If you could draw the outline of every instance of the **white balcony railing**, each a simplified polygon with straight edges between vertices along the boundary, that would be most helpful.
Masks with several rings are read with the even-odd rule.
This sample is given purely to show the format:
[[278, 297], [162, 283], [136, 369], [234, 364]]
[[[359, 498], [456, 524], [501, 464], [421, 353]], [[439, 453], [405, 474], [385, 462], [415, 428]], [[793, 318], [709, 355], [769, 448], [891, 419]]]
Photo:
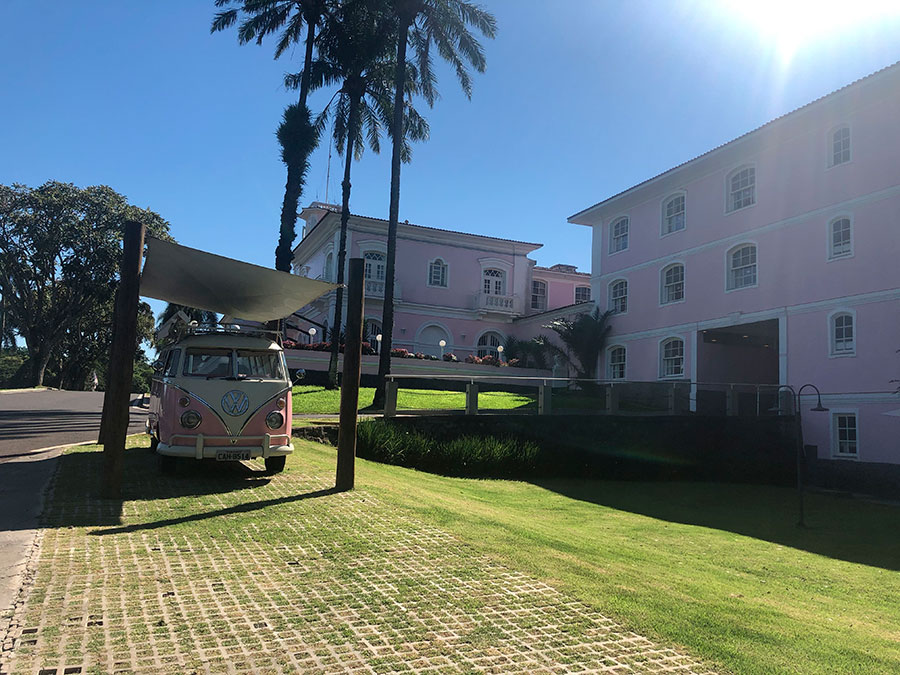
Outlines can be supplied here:
[[479, 293], [477, 296], [476, 305], [477, 309], [496, 312], [507, 313], [516, 313], [516, 307], [515, 296]]
[[372, 296], [383, 297], [384, 296], [385, 282], [371, 279], [365, 279], [365, 294], [368, 298]]

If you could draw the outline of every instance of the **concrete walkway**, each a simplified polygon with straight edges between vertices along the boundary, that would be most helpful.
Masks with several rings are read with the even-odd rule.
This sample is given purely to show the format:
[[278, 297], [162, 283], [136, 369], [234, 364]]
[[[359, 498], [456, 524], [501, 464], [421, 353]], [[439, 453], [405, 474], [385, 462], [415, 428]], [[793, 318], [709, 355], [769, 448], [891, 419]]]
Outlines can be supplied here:
[[286, 473], [270, 478], [244, 467], [190, 465], [173, 478], [159, 478], [147, 449], [128, 452], [124, 503], [91, 499], [99, 452], [64, 454], [27, 576], [27, 591], [0, 652], [1, 673], [223, 673], [370, 673], [421, 672], [564, 673], [706, 672], [710, 669], [682, 652], [632, 633], [602, 614], [540, 581], [486, 557], [448, 533], [389, 507], [364, 488], [346, 494], [331, 491], [332, 476], [305, 472], [302, 457], [292, 456]]

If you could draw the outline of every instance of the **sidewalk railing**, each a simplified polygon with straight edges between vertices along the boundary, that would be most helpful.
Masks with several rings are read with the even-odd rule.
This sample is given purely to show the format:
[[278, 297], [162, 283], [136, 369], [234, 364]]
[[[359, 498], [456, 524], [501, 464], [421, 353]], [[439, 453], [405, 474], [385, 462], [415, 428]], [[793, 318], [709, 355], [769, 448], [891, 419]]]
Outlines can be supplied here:
[[[767, 416], [792, 413], [794, 406], [791, 392], [776, 384], [699, 382], [687, 380], [636, 381], [628, 380], [590, 380], [570, 378], [491, 375], [429, 375], [429, 380], [465, 385], [465, 409], [452, 412], [476, 415], [489, 409], [479, 406], [479, 396], [487, 387], [492, 391], [513, 391], [533, 398], [533, 402], [507, 411], [546, 415], [556, 412], [607, 415], [680, 415], [689, 413], [714, 416]], [[398, 393], [405, 380], [422, 379], [414, 375], [389, 375], [387, 379], [384, 417], [391, 417], [397, 414]], [[428, 414], [431, 410], [403, 410], [403, 414]]]

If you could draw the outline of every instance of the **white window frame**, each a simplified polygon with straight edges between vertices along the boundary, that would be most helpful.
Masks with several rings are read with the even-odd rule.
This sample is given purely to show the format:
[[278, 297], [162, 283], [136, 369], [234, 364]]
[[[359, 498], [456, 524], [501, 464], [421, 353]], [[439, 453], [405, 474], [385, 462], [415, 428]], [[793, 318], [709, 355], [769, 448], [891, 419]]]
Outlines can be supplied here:
[[[827, 152], [828, 152], [827, 167], [832, 168], [845, 165], [851, 163], [853, 156], [853, 146], [851, 126], [847, 123], [842, 123], [832, 128], [828, 133]], [[835, 159], [836, 154], [835, 149], [835, 135], [845, 130], [847, 133], [847, 159], [836, 162]]]
[[[660, 270], [660, 287], [659, 302], [660, 306], [666, 306], [685, 302], [686, 294], [686, 267], [684, 263], [680, 261], [676, 261], [667, 265]], [[674, 282], [671, 284], [666, 284], [666, 274], [678, 267], [682, 267], [681, 282]], [[681, 297], [673, 300], [667, 300], [667, 288], [671, 285], [673, 286], [679, 283], [681, 284]]]
[[[449, 289], [449, 266], [445, 259], [441, 257], [437, 257], [428, 261], [426, 286], [432, 288], [436, 288]], [[433, 284], [432, 282], [433, 276], [432, 275], [433, 267], [440, 262], [443, 269], [443, 278], [444, 284]]]
[[[475, 355], [481, 357], [479, 351], [483, 350], [487, 351], [496, 358], [499, 358], [499, 352], [497, 347], [505, 342], [506, 336], [499, 331], [492, 329], [488, 329], [479, 334], [475, 341], [474, 350]], [[481, 340], [491, 334], [499, 335], [498, 345], [481, 345], [479, 344]]]
[[[628, 280], [623, 278], [612, 280], [608, 285], [608, 291], [607, 295], [608, 301], [607, 309], [614, 312], [614, 315], [620, 316], [628, 313]], [[624, 295], [618, 297], [614, 296], [614, 287], [620, 283], [624, 283], [625, 289]], [[622, 312], [616, 311], [616, 300], [623, 299], [624, 301], [625, 308]]]
[[[759, 283], [759, 248], [757, 243], [753, 241], [746, 241], [737, 244], [729, 248], [725, 254], [725, 277], [726, 285], [725, 289], [727, 293], [745, 290], [745, 289], [758, 287]], [[754, 249], [754, 260], [753, 265], [755, 268], [754, 283], [740, 286], [733, 285], [732, 278], [732, 255], [738, 251], [751, 245]]]
[[[323, 264], [323, 279], [326, 281], [333, 282], [335, 278], [334, 271], [335, 273], [335, 256], [332, 248], [325, 253]], [[331, 263], [329, 267], [329, 258], [331, 258]]]
[[[507, 297], [507, 286], [506, 281], [507, 275], [506, 271], [497, 267], [486, 267], [482, 269], [480, 293], [487, 295], [493, 295], [503, 297]], [[495, 280], [485, 291], [485, 281], [489, 279]], [[500, 290], [503, 292], [497, 292], [497, 280], [500, 279]], [[490, 272], [496, 272], [500, 274], [487, 274]]]
[[[828, 344], [829, 358], [840, 358], [855, 357], [857, 353], [858, 333], [858, 326], [856, 312], [851, 309], [838, 309], [828, 314]], [[836, 340], [837, 320], [842, 317], [849, 317], [852, 323], [851, 327], [852, 331], [852, 348], [847, 350], [837, 350], [837, 338]]]
[[[734, 169], [727, 174], [725, 184], [725, 214], [733, 213], [754, 207], [758, 202], [758, 178], [755, 164], [744, 164]], [[752, 197], [752, 202], [741, 206], [737, 208], [733, 207], [734, 201], [733, 202], [732, 180], [744, 171], [753, 170]]]
[[[580, 285], [576, 285], [574, 289], [574, 304], [580, 304], [587, 303], [592, 301], [592, 291], [591, 286], [582, 284]], [[581, 289], [586, 289], [588, 293], [587, 299], [578, 300], [578, 291]]]
[[[830, 439], [831, 459], [837, 459], [855, 461], [859, 461], [861, 444], [860, 439], [860, 417], [858, 408], [832, 408], [830, 412]], [[855, 453], [843, 453], [839, 452], [839, 417], [852, 416], [855, 418]]]
[[[679, 336], [669, 336], [659, 341], [658, 348], [659, 370], [659, 379], [683, 379], [685, 371], [685, 341], [683, 337]], [[674, 341], [679, 341], [681, 344], [681, 373], [666, 374], [666, 365], [665, 346]], [[670, 359], [679, 357], [667, 357]]]
[[[669, 195], [663, 200], [661, 207], [661, 213], [660, 236], [665, 237], [684, 231], [686, 228], [686, 191], [681, 190]], [[669, 231], [667, 229], [669, 216], [667, 214], [669, 203], [678, 198], [682, 198], [682, 224], [681, 228]]]
[[[615, 218], [610, 221], [609, 230], [609, 245], [608, 254], [613, 255], [628, 250], [630, 243], [630, 218], [626, 214]], [[625, 228], [624, 234], [615, 235], [615, 231], [616, 225], [624, 222]], [[620, 248], [615, 248], [616, 241], [620, 239], [624, 239], [624, 246]]]
[[[852, 214], [840, 214], [828, 220], [826, 232], [827, 237], [826, 242], [827, 262], [851, 258], [854, 256], [854, 226]], [[833, 229], [834, 224], [846, 219], [849, 223], [849, 232], [850, 236], [849, 251], [844, 253], [838, 254], [834, 254]]]
[[[608, 380], [627, 380], [627, 348], [625, 345], [617, 344], [607, 348], [606, 355], [606, 374]], [[621, 349], [624, 357], [621, 363], [612, 363], [612, 352]], [[621, 376], [615, 376], [613, 369], [613, 365], [617, 366], [621, 365]]]
[[[546, 311], [549, 307], [549, 301], [548, 297], [549, 285], [546, 280], [533, 278], [532, 282], [530, 298], [530, 308], [539, 312]], [[542, 306], [535, 306], [535, 298], [539, 296], [543, 298], [543, 302]], [[542, 285], [543, 289], [543, 293], [538, 295], [535, 291], [537, 285]]]
[[[362, 252], [362, 257], [364, 261], [364, 279], [368, 281], [386, 282], [386, 269], [387, 257], [384, 251], [373, 249], [367, 249]], [[368, 258], [369, 255], [376, 256], [381, 256], [380, 262], [383, 263], [381, 279], [377, 276], [378, 265], [374, 264], [370, 266], [370, 262], [375, 263], [380, 261]], [[369, 276], [370, 269], [374, 269], [374, 276]]]

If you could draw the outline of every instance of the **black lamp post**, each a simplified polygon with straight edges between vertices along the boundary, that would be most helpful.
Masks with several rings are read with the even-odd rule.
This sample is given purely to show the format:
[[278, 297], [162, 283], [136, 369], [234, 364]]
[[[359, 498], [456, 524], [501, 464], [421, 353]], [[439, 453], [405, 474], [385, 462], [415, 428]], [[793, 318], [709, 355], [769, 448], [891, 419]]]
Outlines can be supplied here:
[[801, 405], [800, 396], [806, 387], [810, 387], [815, 390], [817, 397], [817, 403], [815, 407], [811, 408], [811, 412], [828, 412], [828, 408], [826, 408], [822, 405], [821, 394], [817, 387], [810, 383], [802, 385], [797, 391], [796, 396], [796, 415], [798, 446], [797, 469], [797, 478], [799, 502], [799, 519], [798, 526], [805, 527], [805, 517], [803, 487], [802, 476], [804, 443], [803, 442], [801, 416]]

